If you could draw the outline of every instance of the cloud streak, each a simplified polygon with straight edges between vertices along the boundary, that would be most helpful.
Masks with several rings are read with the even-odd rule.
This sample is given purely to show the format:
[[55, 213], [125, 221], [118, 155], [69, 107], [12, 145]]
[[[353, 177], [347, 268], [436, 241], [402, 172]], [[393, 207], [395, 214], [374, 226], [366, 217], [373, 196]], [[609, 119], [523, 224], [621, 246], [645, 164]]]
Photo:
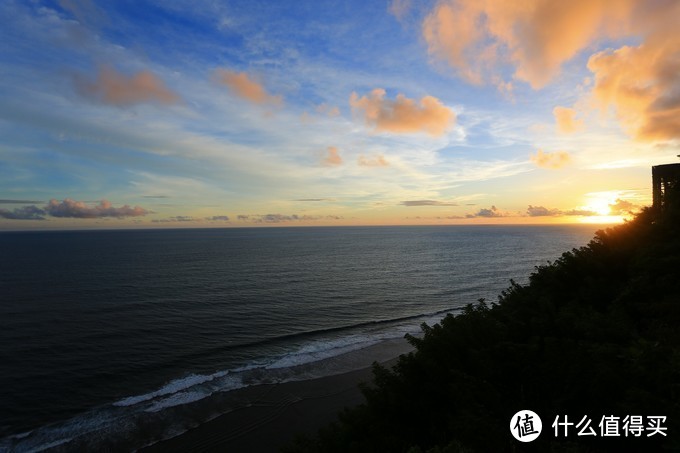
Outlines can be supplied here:
[[335, 147], [332, 146], [327, 148], [327, 152], [326, 156], [322, 160], [322, 165], [327, 166], [338, 166], [342, 165], [343, 161], [342, 157], [340, 155], [339, 150]]
[[583, 119], [576, 119], [576, 111], [571, 108], [557, 106], [553, 110], [553, 114], [555, 118], [558, 132], [566, 134], [570, 134], [578, 131], [582, 129], [584, 125]]
[[402, 94], [398, 94], [395, 100], [386, 99], [386, 90], [377, 87], [367, 95], [360, 97], [355, 91], [351, 94], [349, 102], [354, 112], [362, 116], [366, 124], [379, 131], [398, 133], [412, 133], [423, 132], [433, 136], [440, 136], [447, 132], [455, 123], [456, 114], [440, 102], [440, 100], [432, 96], [425, 96], [419, 101], [407, 98]]
[[45, 216], [46, 214], [45, 210], [39, 208], [35, 206], [23, 206], [25, 207], [16, 208], [12, 210], [2, 209], [0, 207], [0, 218], [8, 219], [13, 220], [45, 220]]
[[497, 209], [497, 208], [494, 204], [489, 208], [484, 208], [480, 209], [477, 213], [473, 214], [466, 215], [466, 218], [472, 218], [481, 217], [488, 218], [507, 217], [507, 214], [503, 213]]
[[363, 155], [359, 157], [357, 162], [359, 166], [372, 167], [386, 167], [390, 165], [388, 161], [381, 155], [376, 156], [378, 157], [372, 158], [368, 158]]
[[549, 169], [558, 169], [565, 166], [571, 162], [571, 158], [568, 152], [563, 151], [559, 151], [551, 153], [545, 152], [539, 149], [535, 155], [530, 156], [530, 160], [539, 167]]
[[79, 77], [74, 81], [79, 92], [89, 98], [105, 104], [120, 106], [128, 106], [140, 103], [156, 103], [168, 105], [180, 102], [180, 97], [166, 87], [162, 80], [149, 71], [141, 71], [133, 75], [128, 76], [117, 71], [112, 66], [103, 66], [99, 71], [96, 79], [92, 81]]
[[111, 217], [118, 218], [144, 216], [152, 212], [137, 206], [132, 207], [126, 205], [116, 208], [107, 200], [102, 200], [98, 205], [92, 206], [88, 206], [84, 201], [77, 201], [68, 198], [60, 202], [52, 198], [43, 210], [52, 217], [67, 218], [96, 218]]
[[450, 202], [446, 202], [434, 200], [405, 200], [407, 201], [402, 201], [398, 204], [405, 206], [411, 207], [418, 206], [458, 206], [457, 203]]
[[259, 82], [253, 79], [245, 72], [236, 72], [224, 69], [218, 69], [215, 73], [216, 80], [220, 83], [227, 86], [233, 94], [241, 98], [256, 104], [267, 104], [280, 105], [284, 102], [282, 96], [269, 94]]

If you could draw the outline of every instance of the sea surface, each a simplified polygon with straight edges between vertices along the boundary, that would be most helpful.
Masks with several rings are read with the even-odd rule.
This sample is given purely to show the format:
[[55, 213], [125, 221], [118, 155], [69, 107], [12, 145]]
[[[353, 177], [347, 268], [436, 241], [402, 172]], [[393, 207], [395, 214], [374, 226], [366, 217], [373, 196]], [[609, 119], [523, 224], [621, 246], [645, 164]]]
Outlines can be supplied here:
[[134, 449], [177, 434], [229, 410], [228, 391], [255, 384], [309, 379], [356, 369], [409, 350], [403, 334], [418, 333], [421, 322], [431, 324], [481, 298], [494, 302], [511, 279], [525, 284], [534, 267], [555, 260], [564, 252], [586, 244], [599, 227], [591, 225], [569, 226], [464, 226], [263, 228], [30, 232], [0, 232], [0, 451], [24, 451], [119, 448]]

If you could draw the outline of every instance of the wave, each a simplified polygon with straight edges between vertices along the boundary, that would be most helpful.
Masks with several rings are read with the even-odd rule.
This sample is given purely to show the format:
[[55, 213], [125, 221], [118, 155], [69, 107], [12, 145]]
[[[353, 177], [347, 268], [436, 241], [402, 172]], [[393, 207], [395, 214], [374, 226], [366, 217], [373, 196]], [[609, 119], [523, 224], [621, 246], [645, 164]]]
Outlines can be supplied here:
[[[257, 346], [311, 337], [322, 337], [308, 342], [288, 353], [268, 359], [256, 361], [247, 365], [228, 370], [221, 370], [211, 374], [193, 374], [173, 380], [156, 390], [148, 393], [127, 397], [112, 404], [116, 406], [131, 406], [201, 386], [211, 388], [211, 392], [206, 392], [205, 397], [217, 391], [227, 391], [259, 383], [254, 381], [247, 382], [235, 380], [235, 376], [247, 377], [250, 371], [259, 369], [272, 370], [295, 367], [327, 359], [371, 346], [388, 339], [403, 337], [412, 327], [377, 333], [365, 333], [347, 335], [334, 339], [329, 339], [323, 336], [331, 334], [406, 322], [416, 319], [432, 318], [460, 310], [459, 308], [450, 308], [433, 312], [382, 320], [362, 322], [344, 326], [313, 330], [285, 335], [246, 344], [238, 347]], [[193, 394], [189, 402], [197, 400], [197, 394]], [[180, 401], [181, 398], [172, 399], [166, 398], [168, 402]], [[168, 408], [178, 404], [168, 404]], [[163, 407], [155, 405], [156, 409]]]
[[[373, 346], [395, 340], [403, 341], [404, 333], [416, 333], [418, 326], [412, 321], [419, 320], [430, 323], [439, 321], [444, 314], [457, 312], [461, 308], [451, 308], [433, 312], [374, 321], [362, 322], [344, 326], [306, 331], [263, 340], [249, 344], [259, 346], [276, 343], [277, 347], [271, 349], [289, 351], [264, 357], [253, 358], [248, 363], [207, 374], [192, 373], [170, 381], [153, 391], [127, 397], [80, 415], [68, 421], [47, 426], [0, 440], [0, 451], [39, 451], [57, 446], [64, 446], [68, 449], [75, 445], [94, 447], [101, 437], [136, 437], [128, 431], [147, 422], [157, 415], [162, 419], [176, 419], [160, 415], [164, 411], [198, 402], [214, 395], [253, 385], [305, 380], [349, 371], [371, 365], [375, 352], [367, 352], [362, 362], [356, 360], [356, 354], [368, 350]], [[173, 426], [174, 436], [190, 425], [206, 421], [206, 416], [198, 420], [189, 420], [181, 427]], [[168, 437], [167, 429], [154, 440]]]
[[253, 346], [258, 346], [270, 344], [288, 340], [293, 340], [308, 337], [340, 332], [365, 327], [375, 327], [423, 318], [437, 317], [437, 316], [458, 311], [461, 311], [460, 307], [439, 310], [434, 312], [411, 315], [381, 320], [366, 321], [353, 324], [306, 331], [293, 333], [242, 344], [223, 347], [223, 349], [229, 349]]

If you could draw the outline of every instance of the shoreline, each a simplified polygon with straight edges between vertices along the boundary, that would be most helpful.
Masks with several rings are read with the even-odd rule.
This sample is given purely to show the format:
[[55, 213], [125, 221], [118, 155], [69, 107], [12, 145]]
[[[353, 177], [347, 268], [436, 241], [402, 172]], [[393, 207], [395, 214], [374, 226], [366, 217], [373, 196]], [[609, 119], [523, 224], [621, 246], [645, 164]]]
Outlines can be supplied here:
[[[336, 420], [338, 414], [343, 408], [356, 406], [364, 402], [364, 397], [358, 386], [361, 382], [370, 382], [373, 377], [371, 366], [340, 374], [307, 380], [272, 384], [262, 384], [239, 389], [229, 392], [231, 397], [242, 402], [240, 406], [207, 422], [201, 424], [175, 437], [157, 442], [137, 450], [145, 453], [195, 451], [278, 452], [282, 446], [290, 442], [299, 434], [314, 434], [322, 427]], [[398, 356], [380, 363], [390, 367], [397, 363]]]

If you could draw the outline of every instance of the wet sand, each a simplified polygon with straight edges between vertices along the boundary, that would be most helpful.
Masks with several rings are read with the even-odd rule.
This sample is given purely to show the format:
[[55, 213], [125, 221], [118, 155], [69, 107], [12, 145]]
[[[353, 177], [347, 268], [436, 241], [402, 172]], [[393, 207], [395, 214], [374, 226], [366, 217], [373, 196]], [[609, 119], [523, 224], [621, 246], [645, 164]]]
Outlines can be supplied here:
[[[364, 398], [358, 387], [359, 382], [369, 382], [373, 379], [370, 367], [347, 373], [310, 380], [277, 384], [259, 385], [233, 391], [231, 396], [242, 403], [235, 409], [174, 438], [163, 441], [141, 450], [146, 453], [159, 452], [202, 451], [208, 452], [212, 451], [246, 453], [251, 452], [276, 452], [298, 434], [313, 434], [321, 427], [337, 419], [338, 412], [345, 407], [355, 406], [363, 402]], [[392, 366], [398, 359], [393, 359], [383, 364]]]

